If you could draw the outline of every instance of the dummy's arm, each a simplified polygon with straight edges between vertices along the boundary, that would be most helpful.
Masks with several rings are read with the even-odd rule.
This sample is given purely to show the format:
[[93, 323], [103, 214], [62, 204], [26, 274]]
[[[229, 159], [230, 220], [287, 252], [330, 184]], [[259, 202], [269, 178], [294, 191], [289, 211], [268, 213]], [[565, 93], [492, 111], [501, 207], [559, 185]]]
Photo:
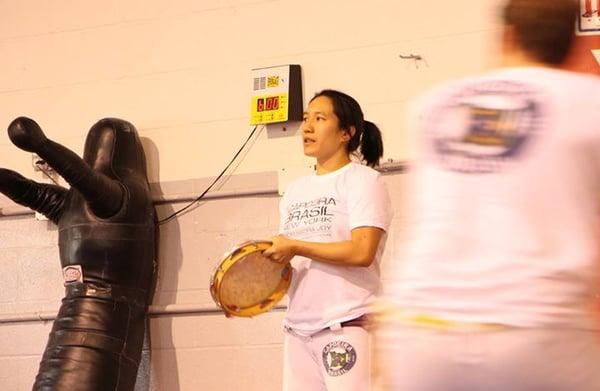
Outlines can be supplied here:
[[28, 179], [13, 171], [5, 169], [0, 169], [0, 193], [2, 193], [17, 203], [30, 208], [41, 213], [47, 217], [53, 222], [57, 223], [61, 216], [63, 209], [64, 201], [67, 193], [66, 189], [59, 186], [47, 184], [40, 184]]
[[99, 172], [93, 170], [76, 154], [67, 148], [47, 138], [37, 123], [31, 119], [24, 117], [19, 117], [12, 122], [8, 128], [9, 137], [13, 143], [21, 149], [30, 152], [35, 152], [73, 187], [81, 193], [89, 204], [92, 210], [100, 217], [109, 217], [115, 214], [121, 207], [125, 194], [124, 188], [116, 181]]

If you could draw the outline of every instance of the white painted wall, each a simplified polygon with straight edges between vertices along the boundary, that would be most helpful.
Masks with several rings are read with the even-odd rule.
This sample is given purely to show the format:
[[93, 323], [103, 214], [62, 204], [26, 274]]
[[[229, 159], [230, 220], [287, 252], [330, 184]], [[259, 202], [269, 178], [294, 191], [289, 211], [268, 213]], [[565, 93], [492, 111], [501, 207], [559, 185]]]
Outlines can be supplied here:
[[[15, 1], [1, 0], [0, 8], [0, 128], [19, 115], [27, 115], [39, 121], [49, 136], [81, 152], [86, 132], [95, 121], [104, 116], [124, 117], [134, 123], [143, 134], [157, 146], [158, 154], [153, 161], [153, 181], [176, 180], [214, 175], [225, 165], [250, 131], [249, 120], [250, 68], [295, 63], [303, 66], [305, 100], [321, 89], [330, 87], [343, 90], [355, 96], [362, 104], [367, 117], [380, 125], [385, 135], [387, 158], [410, 158], [403, 116], [405, 102], [435, 82], [484, 69], [489, 66], [489, 38], [495, 33], [494, 16], [499, 0], [462, 0], [438, 2], [377, 0], [294, 1], [290, 0], [25, 0]], [[296, 137], [270, 138], [264, 132], [237, 172], [267, 171], [302, 163], [303, 159]], [[1, 164], [28, 174], [31, 170], [29, 156], [10, 145], [8, 138], [0, 134]], [[420, 54], [426, 59], [427, 65], [400, 60], [398, 54]]]

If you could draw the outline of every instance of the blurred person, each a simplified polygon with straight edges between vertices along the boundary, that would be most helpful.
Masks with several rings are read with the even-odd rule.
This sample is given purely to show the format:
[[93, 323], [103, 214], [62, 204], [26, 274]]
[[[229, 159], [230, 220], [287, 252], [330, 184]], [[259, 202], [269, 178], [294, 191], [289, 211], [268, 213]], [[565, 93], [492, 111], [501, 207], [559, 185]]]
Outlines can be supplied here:
[[[382, 135], [376, 125], [365, 120], [359, 103], [349, 95], [335, 90], [324, 90], [313, 96], [305, 113], [301, 129], [304, 154], [316, 158], [316, 173], [296, 180], [288, 186], [280, 204], [280, 236], [272, 237], [273, 245], [263, 253], [276, 262], [291, 262], [295, 273], [289, 291], [289, 305], [284, 321], [285, 331], [283, 389], [289, 391], [367, 391], [371, 389], [370, 308], [380, 290], [379, 265], [391, 218], [391, 210], [388, 192], [382, 177], [372, 167], [377, 166], [383, 152]], [[350, 159], [356, 152], [365, 165]]]
[[600, 186], [600, 82], [596, 77], [559, 70], [573, 41], [578, 4], [572, 0], [509, 0], [503, 10], [502, 69], [446, 84], [425, 95], [418, 105], [414, 123], [419, 136], [420, 158], [414, 163], [414, 192], [409, 210], [409, 245], [391, 262], [396, 268], [385, 286], [387, 303], [393, 307], [382, 316], [377, 345], [381, 389], [415, 391], [600, 391], [600, 345], [594, 299], [598, 281], [598, 210]]

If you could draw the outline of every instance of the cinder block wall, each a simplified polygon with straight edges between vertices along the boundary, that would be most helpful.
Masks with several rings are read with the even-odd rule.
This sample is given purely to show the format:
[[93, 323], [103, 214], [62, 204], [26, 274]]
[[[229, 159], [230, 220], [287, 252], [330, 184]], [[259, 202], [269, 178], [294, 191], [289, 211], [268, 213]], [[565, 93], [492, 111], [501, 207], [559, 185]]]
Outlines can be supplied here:
[[[281, 328], [282, 310], [277, 310], [252, 319], [228, 319], [214, 309], [208, 290], [208, 283], [213, 269], [224, 252], [235, 244], [250, 238], [267, 238], [276, 233], [278, 225], [277, 207], [279, 199], [275, 173], [243, 174], [231, 179], [220, 192], [251, 192], [255, 189], [273, 189], [273, 194], [268, 195], [219, 198], [219, 192], [195, 209], [161, 228], [159, 252], [159, 277], [153, 308], [189, 312], [185, 314], [153, 316], [150, 323], [150, 346], [146, 347], [137, 387], [137, 391], [206, 390], [280, 390], [282, 366], [281, 362], [283, 334]], [[51, 325], [51, 321], [19, 321], [19, 317], [37, 315], [46, 318], [56, 313], [63, 295], [58, 254], [56, 227], [52, 223], [35, 220], [32, 214], [0, 217], [0, 275], [4, 276], [0, 291], [0, 324], [0, 382], [2, 389], [19, 391], [30, 389]], [[386, 175], [387, 183], [397, 206], [383, 262], [384, 273], [394, 251], [402, 241], [403, 193], [407, 179], [404, 174]], [[208, 179], [167, 183], [170, 193], [163, 193], [159, 186], [154, 186], [156, 197], [168, 198], [190, 194], [194, 189], [208, 184]], [[158, 206], [159, 214], [163, 217], [184, 204], [166, 203]], [[25, 210], [1, 198], [0, 211], [12, 213]]]
[[[231, 158], [249, 133], [250, 68], [293, 63], [302, 65], [305, 101], [322, 88], [338, 88], [358, 97], [367, 117], [383, 129], [387, 159], [408, 160], [414, 153], [404, 121], [405, 105], [415, 96], [441, 80], [484, 70], [494, 64], [492, 39], [498, 31], [493, 19], [500, 0], [459, 0], [451, 2], [333, 0], [329, 1], [255, 0], [59, 0], [0, 1], [0, 130], [19, 114], [36, 118], [50, 137], [81, 154], [86, 132], [97, 119], [108, 116], [125, 118], [137, 126], [143, 139], [156, 198], [198, 194]], [[277, 229], [277, 172], [307, 165], [293, 128], [288, 137], [262, 130], [235, 168], [235, 175], [220, 191], [246, 192], [255, 189], [272, 188], [268, 195], [213, 198], [161, 230], [159, 283], [154, 306], [174, 310], [198, 308], [198, 313], [152, 317], [150, 345], [138, 390], [278, 390], [281, 382], [281, 311], [250, 320], [228, 320], [209, 310], [212, 305], [207, 289], [208, 278], [217, 258], [230, 246], [247, 238], [270, 237]], [[0, 389], [29, 390], [52, 322], [39, 320], [17, 322], [33, 313], [45, 317], [55, 312], [62, 296], [56, 229], [51, 223], [37, 221], [30, 215], [0, 217], [0, 318], [15, 321], [0, 324]], [[31, 166], [31, 155], [15, 148], [0, 131], [0, 167], [12, 168], [33, 179], [44, 180]], [[397, 210], [384, 261], [388, 262], [402, 236], [402, 197], [405, 175], [389, 175], [388, 180]], [[0, 197], [0, 215], [20, 210]], [[157, 207], [162, 217], [183, 204], [165, 203]], [[402, 60], [399, 55], [421, 55], [425, 61]]]

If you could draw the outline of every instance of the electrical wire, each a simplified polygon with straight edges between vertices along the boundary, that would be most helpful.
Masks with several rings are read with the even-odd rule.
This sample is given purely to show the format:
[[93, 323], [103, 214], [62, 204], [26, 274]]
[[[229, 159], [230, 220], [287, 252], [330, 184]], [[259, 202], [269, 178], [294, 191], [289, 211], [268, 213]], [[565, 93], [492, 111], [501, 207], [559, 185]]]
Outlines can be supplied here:
[[215, 179], [199, 196], [184, 207], [178, 210], [162, 220], [158, 221], [158, 225], [162, 225], [170, 221], [176, 217], [180, 215], [185, 211], [200, 201], [223, 176], [225, 173], [234, 162], [252, 138], [258, 128], [258, 125], [253, 128], [248, 137], [227, 165]]
[[55, 185], [60, 186], [60, 185], [55, 179], [52, 175], [50, 170], [46, 170], [43, 165], [45, 164], [37, 164], [36, 162], [36, 166], [44, 175], [45, 176], [52, 181]]

